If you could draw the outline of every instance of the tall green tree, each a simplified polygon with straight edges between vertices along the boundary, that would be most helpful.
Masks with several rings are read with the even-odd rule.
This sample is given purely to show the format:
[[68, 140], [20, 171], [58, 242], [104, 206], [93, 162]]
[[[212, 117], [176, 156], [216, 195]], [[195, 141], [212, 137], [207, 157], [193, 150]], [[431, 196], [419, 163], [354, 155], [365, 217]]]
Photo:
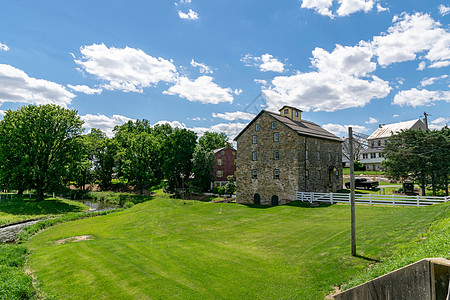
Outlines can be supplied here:
[[172, 134], [168, 135], [164, 141], [161, 148], [163, 159], [163, 165], [162, 165], [165, 177], [168, 181], [170, 187], [180, 187], [182, 183], [181, 175], [185, 177], [183, 178], [189, 179], [192, 171], [192, 159], [197, 140], [197, 135], [191, 130], [175, 128]]
[[81, 144], [81, 151], [77, 154], [80, 156], [76, 159], [74, 159], [70, 165], [70, 174], [69, 181], [76, 181], [76, 186], [82, 190], [85, 190], [85, 186], [92, 183], [96, 178], [95, 173], [95, 166], [97, 159], [98, 147], [101, 145], [102, 141], [106, 139], [106, 134], [99, 129], [92, 128], [90, 132], [79, 137]]
[[155, 179], [154, 172], [152, 168], [152, 161], [158, 158], [157, 146], [155, 138], [150, 134], [145, 131], [128, 136], [127, 147], [123, 149], [121, 154], [123, 177], [128, 180], [129, 184], [138, 186], [142, 196], [143, 192], [144, 186], [153, 183]]
[[194, 177], [191, 182], [191, 185], [200, 188], [204, 191], [210, 189], [211, 182], [214, 180], [213, 172], [214, 160], [215, 158], [213, 152], [203, 148], [197, 145], [193, 154], [192, 163], [192, 172]]
[[434, 196], [438, 189], [444, 189], [448, 193], [448, 180], [450, 172], [450, 165], [448, 161], [450, 144], [449, 139], [449, 129], [446, 127], [439, 131], [425, 131], [411, 130], [403, 131], [389, 138], [389, 141], [384, 150], [386, 159], [383, 163], [387, 170], [388, 175], [397, 179], [403, 179], [408, 178], [418, 182], [421, 188], [424, 197], [427, 184], [431, 184]]
[[18, 189], [36, 189], [38, 200], [44, 200], [44, 192], [54, 190], [63, 185], [64, 180], [67, 176], [69, 163], [80, 158], [81, 143], [79, 138], [82, 132], [82, 126], [83, 122], [74, 110], [71, 110], [54, 105], [30, 105], [14, 110], [8, 110], [0, 124], [0, 168], [1, 180], [6, 183], [8, 187]]
[[205, 132], [203, 136], [199, 138], [198, 142], [199, 146], [200, 147], [208, 151], [213, 151], [216, 149], [221, 148], [226, 146], [228, 142], [228, 137], [225, 133], [209, 132]]
[[99, 144], [96, 149], [97, 151], [95, 155], [94, 168], [95, 176], [99, 183], [100, 187], [104, 190], [111, 188], [112, 184], [112, 178], [117, 168], [119, 148], [117, 141], [113, 138], [106, 138], [101, 140]]

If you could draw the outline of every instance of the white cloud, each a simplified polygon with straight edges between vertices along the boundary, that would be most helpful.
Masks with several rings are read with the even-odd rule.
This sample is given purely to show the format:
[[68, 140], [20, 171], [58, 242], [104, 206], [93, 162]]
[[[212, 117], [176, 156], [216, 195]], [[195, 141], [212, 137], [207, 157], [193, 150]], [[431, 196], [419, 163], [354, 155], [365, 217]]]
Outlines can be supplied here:
[[113, 90], [121, 90], [125, 92], [142, 92], [143, 88], [158, 84], [160, 81], [165, 82], [175, 82], [177, 75], [176, 68], [171, 61], [161, 58], [152, 57], [140, 49], [136, 49], [128, 47], [122, 48], [108, 47], [103, 44], [93, 44], [93, 45], [81, 47], [82, 58], [74, 61], [79, 65], [88, 73], [96, 76], [100, 79], [109, 82], [102, 88]]
[[313, 57], [311, 61], [312, 66], [316, 67], [321, 72], [332, 72], [336, 71], [345, 74], [360, 76], [365, 76], [366, 74], [376, 70], [376, 63], [371, 61], [373, 54], [372, 50], [368, 47], [363, 45], [351, 47], [337, 44], [334, 50], [330, 53], [321, 48], [316, 48], [312, 51]]
[[277, 111], [283, 105], [290, 105], [304, 110], [325, 111], [332, 111], [354, 107], [362, 107], [368, 103], [373, 99], [386, 97], [389, 93], [391, 89], [388, 83], [375, 76], [371, 76], [371, 79], [361, 79], [347, 74], [331, 72], [319, 72], [301, 73], [291, 76], [283, 76], [275, 77], [272, 81], [272, 87], [262, 90], [269, 104], [269, 109]]
[[450, 7], [446, 6], [442, 4], [440, 6], [439, 4], [438, 10], [439, 8], [439, 12], [441, 16], [444, 16], [450, 13]]
[[439, 130], [445, 126], [448, 126], [450, 122], [450, 117], [444, 118], [445, 117], [441, 117], [436, 119], [430, 122], [432, 123], [429, 126], [430, 129], [435, 130]]
[[205, 74], [212, 74], [213, 72], [211, 68], [205, 64], [194, 61], [194, 59], [192, 59], [190, 64], [194, 67], [199, 67], [199, 69], [200, 73]]
[[160, 125], [167, 124], [174, 128], [187, 129], [185, 123], [181, 123], [178, 121], [169, 121], [163, 120], [155, 123], [154, 125]]
[[358, 125], [344, 125], [336, 124], [328, 123], [330, 124], [326, 124], [322, 125], [323, 128], [337, 136], [339, 136], [342, 134], [347, 134], [348, 132], [348, 127], [352, 127], [353, 132], [367, 132], [368, 130], [366, 127]]
[[254, 82], [258, 84], [265, 85], [267, 85], [268, 81], [267, 83], [267, 80], [259, 79], [254, 79]]
[[382, 7], [378, 2], [377, 4], [377, 11], [380, 12], [389, 11], [389, 8], [387, 7]]
[[303, 0], [301, 6], [303, 8], [313, 9], [314, 10], [318, 13], [325, 16], [329, 16], [330, 18], [334, 18], [334, 17], [333, 13], [329, 9], [332, 5], [333, 0]]
[[181, 0], [180, 3], [191, 3], [191, 0]]
[[420, 71], [425, 69], [426, 67], [426, 63], [427, 62], [423, 61], [419, 63], [417, 70], [421, 70]]
[[260, 71], [266, 72], [269, 71], [281, 73], [284, 72], [284, 64], [278, 60], [278, 59], [267, 53], [265, 54], [264, 54], [259, 57], [254, 57], [249, 54], [247, 54], [240, 60], [245, 63], [246, 66], [252, 66], [259, 67]]
[[90, 95], [97, 94], [101, 94], [103, 90], [101, 88], [99, 89], [91, 88], [85, 85], [72, 85], [68, 84], [67, 86], [74, 91], [84, 93]]
[[8, 51], [9, 49], [9, 47], [7, 45], [0, 43], [0, 51]]
[[365, 121], [366, 124], [373, 124], [378, 122], [378, 120], [372, 117], [370, 117], [368, 121]]
[[426, 89], [419, 90], [415, 88], [409, 90], [401, 91], [395, 95], [394, 99], [392, 103], [398, 105], [402, 106], [407, 105], [415, 107], [419, 106], [430, 105], [437, 101], [443, 101], [450, 102], [450, 91], [430, 91]]
[[110, 117], [100, 114], [95, 115], [89, 114], [84, 115], [79, 117], [85, 122], [84, 126], [90, 129], [97, 128], [101, 130], [107, 134], [107, 136], [111, 137], [114, 135], [112, 131], [115, 126], [119, 126], [133, 119], [124, 116], [118, 115], [114, 115]]
[[353, 13], [360, 11], [368, 12], [371, 11], [374, 4], [374, 0], [339, 0], [338, 2], [341, 4], [337, 11], [337, 15], [342, 17], [343, 16], [347, 16]]
[[234, 139], [234, 137], [242, 131], [247, 125], [247, 123], [236, 123], [232, 122], [234, 123], [222, 123], [210, 126], [211, 127], [197, 127], [189, 128], [198, 134], [200, 136], [201, 136], [207, 131], [211, 132], [225, 133], [230, 139]]
[[42, 79], [38, 79], [30, 77], [23, 71], [12, 66], [4, 64], [0, 64], [0, 104], [6, 102], [35, 104], [55, 104], [65, 107], [72, 102], [70, 101], [76, 96], [61, 85], [53, 82]]
[[395, 118], [399, 116], [398, 114], [394, 114], [393, 117]]
[[239, 120], [252, 120], [255, 116], [254, 114], [246, 112], [236, 111], [238, 112], [215, 113], [214, 113], [211, 115], [215, 118], [219, 118], [224, 119], [230, 121]]
[[427, 52], [425, 58], [431, 61], [434, 67], [442, 66], [450, 60], [450, 33], [439, 27], [443, 26], [438, 22], [434, 21], [428, 14], [416, 13], [411, 15], [404, 13], [393, 18], [394, 25], [389, 28], [387, 34], [374, 37], [371, 43], [378, 58], [378, 63], [383, 66], [386, 66], [394, 63], [412, 60], [416, 59], [416, 54]]
[[[315, 10], [315, 11], [321, 15], [330, 17], [332, 19], [337, 16], [342, 17], [361, 11], [363, 11], [366, 13], [372, 10], [376, 2], [377, 4], [377, 11], [380, 12], [387, 11], [389, 8], [384, 8], [375, 0], [302, 0], [301, 7]], [[331, 10], [336, 7], [338, 7], [336, 11], [334, 12]]]
[[197, 13], [191, 9], [189, 9], [188, 13], [182, 12], [181, 10], [179, 11], [178, 12], [179, 17], [182, 19], [195, 20], [199, 18]]
[[164, 94], [173, 95], [177, 95], [190, 101], [198, 101], [204, 103], [217, 104], [223, 102], [227, 102], [232, 103], [234, 99], [232, 95], [233, 91], [229, 88], [223, 88], [213, 82], [213, 78], [209, 76], [201, 76], [196, 79], [192, 81], [186, 77], [180, 77], [175, 85], [171, 86], [168, 90], [163, 92]]
[[426, 78], [421, 81], [420, 83], [422, 87], [429, 86], [427, 85], [432, 85], [438, 80], [448, 78], [448, 75], [444, 74], [444, 75], [437, 77]]
[[185, 123], [182, 123], [178, 121], [163, 121], [158, 121], [153, 125], [162, 124], [169, 124], [170, 126], [182, 129], [186, 129], [194, 131], [198, 136], [202, 136], [206, 131], [212, 132], [225, 133], [232, 140], [248, 123], [222, 123], [210, 126], [211, 127], [187, 127]]
[[233, 93], [236, 95], [238, 95], [242, 94], [243, 90], [241, 89], [235, 89]]
[[5, 111], [4, 110], [0, 110], [0, 117], [3, 117], [5, 115]]

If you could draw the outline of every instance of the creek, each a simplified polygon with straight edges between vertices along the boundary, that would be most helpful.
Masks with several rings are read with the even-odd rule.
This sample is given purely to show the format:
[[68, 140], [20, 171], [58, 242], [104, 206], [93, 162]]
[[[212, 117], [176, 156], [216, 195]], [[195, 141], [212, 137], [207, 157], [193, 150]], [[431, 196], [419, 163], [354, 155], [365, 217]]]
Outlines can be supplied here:
[[[11, 243], [16, 241], [17, 237], [21, 230], [28, 226], [29, 226], [34, 224], [42, 220], [27, 220], [23, 221], [10, 224], [0, 226], [0, 243]], [[115, 209], [119, 207], [119, 205], [110, 204], [108, 203], [94, 202], [86, 200], [71, 200], [74, 201], [79, 202], [89, 207], [89, 212], [99, 211], [106, 210]]]

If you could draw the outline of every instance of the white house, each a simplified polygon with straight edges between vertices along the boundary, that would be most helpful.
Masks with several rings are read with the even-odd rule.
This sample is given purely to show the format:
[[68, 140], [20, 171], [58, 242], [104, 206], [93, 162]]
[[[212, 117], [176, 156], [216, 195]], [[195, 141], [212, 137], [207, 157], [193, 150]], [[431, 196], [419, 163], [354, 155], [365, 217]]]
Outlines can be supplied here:
[[362, 151], [360, 155], [360, 161], [366, 168], [366, 170], [378, 171], [382, 170], [382, 164], [381, 164], [384, 159], [383, 154], [384, 148], [387, 143], [388, 138], [397, 133], [401, 131], [412, 129], [413, 130], [426, 130], [426, 125], [419, 119], [407, 121], [397, 123], [380, 125], [367, 139], [368, 143], [368, 148]]

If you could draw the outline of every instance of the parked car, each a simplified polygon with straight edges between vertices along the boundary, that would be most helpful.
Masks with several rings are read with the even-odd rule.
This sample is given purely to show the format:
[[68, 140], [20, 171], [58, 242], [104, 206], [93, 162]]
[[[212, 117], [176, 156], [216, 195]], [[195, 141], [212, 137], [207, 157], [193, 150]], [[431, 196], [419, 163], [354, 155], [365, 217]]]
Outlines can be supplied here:
[[[373, 189], [377, 188], [379, 184], [378, 181], [369, 181], [365, 178], [356, 178], [355, 181], [355, 188], [358, 189]], [[350, 187], [350, 182], [346, 182], [345, 185], [345, 186], [348, 190]]]

